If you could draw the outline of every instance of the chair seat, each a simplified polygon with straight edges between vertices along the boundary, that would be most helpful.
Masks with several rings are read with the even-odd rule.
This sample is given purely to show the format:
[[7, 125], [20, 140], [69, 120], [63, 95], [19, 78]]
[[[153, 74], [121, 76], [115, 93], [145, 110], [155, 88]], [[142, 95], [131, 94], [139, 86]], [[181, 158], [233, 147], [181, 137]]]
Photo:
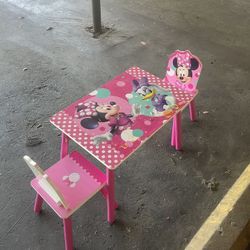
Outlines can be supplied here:
[[45, 171], [53, 183], [60, 192], [69, 206], [67, 210], [63, 206], [59, 206], [44, 190], [39, 183], [39, 179], [35, 178], [31, 181], [31, 185], [35, 190], [43, 199], [57, 214], [60, 218], [65, 219], [67, 218], [85, 203], [106, 185], [106, 178], [104, 173], [100, 170], [93, 164], [82, 156], [78, 151], [74, 151], [56, 163]]

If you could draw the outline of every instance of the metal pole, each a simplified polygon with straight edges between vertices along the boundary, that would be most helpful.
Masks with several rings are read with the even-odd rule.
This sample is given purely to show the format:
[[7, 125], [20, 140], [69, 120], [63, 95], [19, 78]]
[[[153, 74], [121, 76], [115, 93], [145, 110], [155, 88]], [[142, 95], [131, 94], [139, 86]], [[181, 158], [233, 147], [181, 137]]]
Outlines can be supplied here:
[[93, 20], [93, 24], [94, 36], [98, 35], [102, 33], [101, 20], [101, 11], [100, 0], [92, 0], [92, 6]]

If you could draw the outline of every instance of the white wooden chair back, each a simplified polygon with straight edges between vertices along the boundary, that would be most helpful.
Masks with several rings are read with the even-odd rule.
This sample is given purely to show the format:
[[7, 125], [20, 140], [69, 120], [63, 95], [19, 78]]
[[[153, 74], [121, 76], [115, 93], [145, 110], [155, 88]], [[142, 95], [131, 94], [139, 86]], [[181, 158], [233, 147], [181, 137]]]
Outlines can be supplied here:
[[65, 201], [62, 194], [61, 193], [56, 187], [52, 180], [49, 177], [39, 166], [36, 162], [32, 160], [29, 156], [25, 155], [23, 158], [24, 160], [27, 164], [36, 177], [37, 178], [39, 179], [39, 184], [48, 195], [60, 206], [62, 206], [66, 209], [68, 208], [68, 204]]

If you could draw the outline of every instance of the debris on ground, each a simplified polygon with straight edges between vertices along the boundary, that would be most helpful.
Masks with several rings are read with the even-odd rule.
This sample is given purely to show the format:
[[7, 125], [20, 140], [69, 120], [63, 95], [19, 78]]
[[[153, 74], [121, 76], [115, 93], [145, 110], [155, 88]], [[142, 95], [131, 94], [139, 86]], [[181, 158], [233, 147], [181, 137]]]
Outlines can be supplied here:
[[132, 217], [135, 219], [137, 219], [141, 214], [145, 207], [145, 205], [146, 204], [142, 203], [137, 207], [135, 215]]
[[230, 175], [231, 174], [231, 170], [229, 169], [228, 169], [224, 172], [226, 175]]
[[23, 67], [23, 71], [27, 71], [29, 69], [25, 67], [24, 69]]
[[201, 113], [206, 114], [210, 113], [208, 112], [210, 111], [204, 111]]
[[45, 142], [45, 140], [42, 134], [41, 130], [38, 129], [42, 127], [42, 124], [36, 121], [29, 121], [26, 128], [26, 146], [28, 146], [32, 147], [40, 144]]
[[188, 240], [189, 239], [185, 237], [184, 240], [184, 242], [187, 242]]
[[37, 128], [41, 128], [42, 126], [42, 124], [39, 124], [35, 127]]
[[42, 85], [41, 85], [35, 88], [35, 89], [39, 89], [39, 90], [47, 87], [48, 85], [49, 84], [44, 84]]
[[140, 45], [146, 46], [147, 44], [147, 43], [143, 41], [139, 42], [142, 44]]
[[41, 133], [37, 132], [33, 130], [31, 130], [27, 133], [26, 138], [26, 146], [28, 146], [32, 147], [40, 144], [45, 142], [44, 138], [42, 137]]
[[143, 212], [144, 207], [144, 203], [142, 203], [137, 209], [136, 215], [137, 213], [137, 215], [141, 214], [142, 210]]
[[224, 231], [222, 226], [219, 226], [219, 228], [217, 230], [222, 237], [224, 232]]
[[175, 166], [176, 166], [176, 162], [174, 158], [170, 157], [170, 159], [174, 165]]
[[131, 232], [131, 228], [129, 227], [127, 227], [126, 230], [129, 234]]
[[216, 191], [218, 190], [219, 182], [218, 183], [214, 177], [213, 177], [209, 180], [202, 179], [202, 184], [206, 186], [206, 187], [212, 191]]
[[50, 26], [51, 27], [49, 27], [45, 30], [49, 31], [53, 29], [54, 28]]
[[199, 157], [201, 157], [199, 156], [203, 153], [199, 151], [197, 153], [198, 158]]
[[232, 222], [231, 220], [230, 225], [234, 227], [237, 226], [237, 223], [233, 221]]

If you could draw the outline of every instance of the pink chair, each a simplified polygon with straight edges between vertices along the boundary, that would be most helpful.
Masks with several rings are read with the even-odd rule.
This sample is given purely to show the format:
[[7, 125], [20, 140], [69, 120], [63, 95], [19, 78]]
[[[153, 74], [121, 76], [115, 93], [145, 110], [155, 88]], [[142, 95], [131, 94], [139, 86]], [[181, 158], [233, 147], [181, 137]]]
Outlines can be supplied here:
[[[166, 73], [164, 80], [174, 85], [179, 88], [181, 88], [187, 91], [196, 92], [198, 93], [197, 87], [197, 83], [200, 77], [201, 72], [202, 68], [202, 64], [198, 57], [194, 55], [188, 50], [184, 51], [177, 50], [169, 56], [169, 58]], [[171, 145], [176, 147], [177, 150], [181, 150], [182, 146], [181, 139], [181, 113], [179, 113], [173, 118], [172, 134]], [[195, 102], [193, 98], [189, 105], [189, 110], [191, 122], [196, 120], [196, 113]]]
[[31, 181], [31, 185], [37, 193], [34, 208], [35, 213], [39, 214], [40, 213], [43, 200], [48, 204], [63, 221], [64, 227], [65, 250], [73, 250], [72, 224], [70, 216], [99, 191], [104, 191], [102, 190], [106, 185], [106, 179], [105, 174], [94, 165], [86, 159], [78, 152], [74, 151], [63, 158], [48, 169], [44, 171], [32, 160], [28, 156], [24, 156], [24, 159], [36, 177]]

